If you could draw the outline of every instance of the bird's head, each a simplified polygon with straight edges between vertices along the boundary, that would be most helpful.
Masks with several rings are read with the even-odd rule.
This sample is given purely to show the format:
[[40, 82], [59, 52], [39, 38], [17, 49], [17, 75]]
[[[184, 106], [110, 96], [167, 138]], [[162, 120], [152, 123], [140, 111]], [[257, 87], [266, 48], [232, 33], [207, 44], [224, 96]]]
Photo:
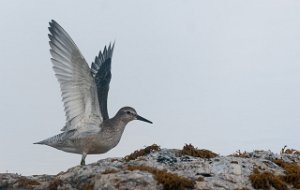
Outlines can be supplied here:
[[138, 115], [135, 109], [131, 107], [124, 107], [120, 109], [117, 114], [118, 117], [121, 118], [122, 121], [129, 122], [133, 120], [138, 120], [150, 123], [152, 124], [152, 122]]

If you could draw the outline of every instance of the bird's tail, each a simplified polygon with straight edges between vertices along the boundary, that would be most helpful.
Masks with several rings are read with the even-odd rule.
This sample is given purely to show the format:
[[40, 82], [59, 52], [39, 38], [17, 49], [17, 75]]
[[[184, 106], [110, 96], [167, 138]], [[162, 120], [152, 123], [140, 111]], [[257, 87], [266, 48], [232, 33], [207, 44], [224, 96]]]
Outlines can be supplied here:
[[51, 146], [59, 144], [64, 141], [64, 139], [68, 138], [69, 136], [73, 135], [76, 130], [69, 130], [69, 131], [61, 133], [57, 135], [53, 136], [41, 141], [33, 143], [34, 144], [38, 144]]
[[36, 142], [32, 144], [41, 144], [42, 145], [46, 144], [45, 141], [46, 140], [41, 140], [43, 141]]

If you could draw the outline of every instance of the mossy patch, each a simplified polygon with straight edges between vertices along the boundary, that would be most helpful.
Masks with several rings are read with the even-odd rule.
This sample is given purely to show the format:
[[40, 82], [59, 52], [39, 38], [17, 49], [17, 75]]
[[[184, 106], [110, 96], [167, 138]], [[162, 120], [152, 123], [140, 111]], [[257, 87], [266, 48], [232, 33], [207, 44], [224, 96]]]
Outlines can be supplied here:
[[288, 163], [280, 159], [277, 159], [272, 161], [277, 164], [277, 165], [281, 167], [285, 170], [285, 174], [282, 178], [285, 182], [294, 186], [294, 187], [299, 189], [300, 187], [300, 165], [296, 163]]
[[19, 187], [27, 189], [32, 189], [33, 187], [34, 186], [39, 185], [41, 184], [37, 181], [32, 179], [29, 179], [25, 177], [21, 177], [14, 183]]
[[143, 149], [137, 150], [132, 153], [131, 154], [124, 157], [124, 160], [127, 161], [134, 160], [139, 157], [142, 156], [149, 154], [152, 152], [162, 150], [159, 148], [161, 147], [155, 144], [152, 145], [147, 147]]
[[269, 189], [272, 187], [278, 190], [288, 190], [288, 188], [284, 181], [282, 180], [280, 176], [276, 176], [273, 174], [269, 172], [261, 172], [257, 169], [254, 169], [252, 174], [249, 177], [250, 180], [252, 184], [253, 188], [258, 189]]
[[206, 158], [213, 158], [219, 155], [211, 151], [204, 149], [200, 149], [196, 148], [191, 144], [186, 144], [180, 152], [179, 154], [182, 155], [187, 155], [195, 157]]
[[185, 177], [179, 176], [175, 174], [168, 172], [165, 170], [160, 170], [152, 167], [146, 166], [137, 166], [129, 165], [128, 168], [129, 171], [138, 170], [145, 171], [153, 174], [155, 179], [160, 183], [163, 185], [163, 189], [166, 190], [183, 190], [189, 188], [194, 188], [195, 182]]

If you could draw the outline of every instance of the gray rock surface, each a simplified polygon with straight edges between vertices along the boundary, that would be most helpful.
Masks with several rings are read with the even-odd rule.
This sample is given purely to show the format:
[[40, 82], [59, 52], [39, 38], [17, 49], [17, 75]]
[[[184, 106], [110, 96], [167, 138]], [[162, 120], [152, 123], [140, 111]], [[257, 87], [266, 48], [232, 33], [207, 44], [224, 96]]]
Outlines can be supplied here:
[[[300, 156], [296, 154], [275, 154], [269, 151], [257, 151], [246, 153], [246, 156], [240, 157], [231, 155], [227, 156], [219, 156], [208, 159], [179, 154], [179, 150], [171, 149], [164, 149], [151, 153], [147, 155], [141, 156], [134, 160], [126, 161], [121, 158], [109, 158], [84, 166], [76, 166], [56, 175], [44, 175], [22, 176], [17, 174], [5, 173], [0, 173], [0, 190], [5, 189], [33, 189], [37, 190], [44, 189], [56, 189], [69, 190], [82, 189], [89, 190], [93, 189], [114, 190], [136, 189], [147, 190], [163, 189], [163, 186], [152, 173], [146, 171], [134, 170], [132, 171], [128, 170], [128, 166], [147, 166], [166, 171], [191, 180], [194, 182], [194, 189], [232, 190], [242, 188], [253, 189], [249, 177], [254, 168], [259, 168], [264, 171], [269, 171], [274, 174], [279, 175], [284, 175], [284, 170], [273, 162], [274, 159], [282, 159], [287, 162], [297, 162], [300, 166]], [[199, 180], [200, 176], [203, 180]]]

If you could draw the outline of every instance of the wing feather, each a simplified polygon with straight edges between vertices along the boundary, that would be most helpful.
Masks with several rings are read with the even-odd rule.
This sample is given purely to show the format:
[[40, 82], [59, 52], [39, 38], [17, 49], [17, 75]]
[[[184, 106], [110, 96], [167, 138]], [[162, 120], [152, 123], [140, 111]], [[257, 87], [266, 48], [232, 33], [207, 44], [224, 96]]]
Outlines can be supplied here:
[[112, 45], [110, 44], [107, 49], [106, 45], [102, 53], [101, 50], [93, 63], [92, 62], [91, 71], [92, 75], [95, 79], [96, 84], [99, 103], [101, 113], [103, 120], [105, 120], [109, 119], [109, 117], [107, 107], [107, 100], [109, 88], [109, 86], [111, 79], [111, 63], [114, 47], [114, 42]]
[[76, 45], [67, 33], [56, 21], [51, 20], [49, 29], [50, 33], [49, 36], [50, 52], [52, 56], [51, 60], [53, 64], [53, 69], [58, 80], [59, 81], [62, 94], [62, 98], [66, 115], [66, 126], [61, 130], [67, 131], [80, 128], [84, 122], [96, 121], [100, 124], [103, 120], [100, 111], [98, 100], [97, 90], [95, 80], [92, 76], [88, 65]]

